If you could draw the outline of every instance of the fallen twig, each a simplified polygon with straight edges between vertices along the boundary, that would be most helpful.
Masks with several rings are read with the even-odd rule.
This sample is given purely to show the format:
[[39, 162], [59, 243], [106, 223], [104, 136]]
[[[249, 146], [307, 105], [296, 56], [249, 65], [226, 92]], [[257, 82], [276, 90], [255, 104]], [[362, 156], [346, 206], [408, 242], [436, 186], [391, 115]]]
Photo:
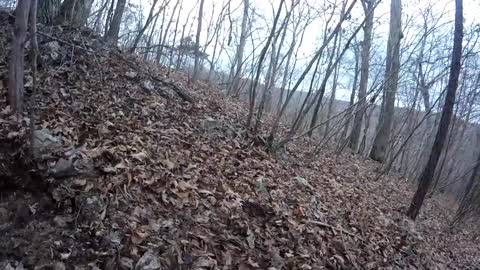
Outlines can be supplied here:
[[135, 70], [148, 77], [156, 82], [160, 83], [162, 86], [167, 87], [174, 91], [177, 95], [185, 101], [186, 101], [193, 104], [194, 102], [193, 98], [183, 91], [182, 89], [172, 82], [165, 81], [165, 80], [154, 75], [149, 72], [142, 69], [132, 63], [122, 55], [118, 53], [114, 52], [114, 54], [120, 58], [123, 61], [130, 67]]
[[365, 242], [365, 240], [361, 238], [361, 237], [350, 232], [342, 228], [335, 227], [329, 224], [323, 222], [311, 220], [308, 220], [308, 223], [313, 224], [331, 229], [333, 232], [339, 231], [354, 238], [356, 238], [364, 242]]

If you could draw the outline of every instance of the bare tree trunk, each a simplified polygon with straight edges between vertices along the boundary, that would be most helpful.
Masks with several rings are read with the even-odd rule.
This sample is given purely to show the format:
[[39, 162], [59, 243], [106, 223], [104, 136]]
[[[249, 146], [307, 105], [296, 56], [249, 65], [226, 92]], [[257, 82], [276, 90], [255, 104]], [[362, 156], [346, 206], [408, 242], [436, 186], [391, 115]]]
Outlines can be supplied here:
[[[160, 42], [157, 51], [157, 55], [156, 60], [157, 64], [159, 64], [163, 53], [163, 48], [166, 43], [167, 35], [171, 25], [174, 19], [174, 16], [178, 6], [180, 4], [180, 11], [181, 13], [182, 5], [183, 3], [179, 3], [182, 1], [178, 0], [177, 0], [174, 6], [172, 13], [172, 15], [168, 23], [164, 33], [163, 37]], [[174, 46], [174, 44], [171, 45]], [[175, 30], [176, 32], [176, 27]]]
[[165, 23], [166, 13], [166, 9], [163, 9], [162, 13], [161, 13], [156, 17], [154, 22], [152, 26], [151, 32], [147, 42], [147, 50], [145, 54], [145, 59], [147, 59], [149, 54], [149, 50], [150, 50], [154, 34], [157, 27], [158, 18], [160, 17], [162, 18], [162, 22], [161, 23], [160, 28], [157, 34], [158, 36], [158, 40], [156, 50], [154, 54], [155, 56], [155, 61], [159, 60], [159, 53], [161, 49], [161, 45], [163, 42], [163, 31]]
[[[354, 47], [355, 59], [354, 76], [352, 84], [352, 89], [349, 102], [349, 107], [351, 107], [350, 111], [352, 111], [354, 103], [355, 103], [355, 98], [359, 72], [359, 55], [358, 51], [357, 46]], [[350, 122], [353, 115], [353, 112], [349, 112], [344, 127], [341, 138], [347, 142], [346, 140], [348, 140], [347, 136], [350, 125]], [[342, 150], [346, 146], [346, 142], [345, 144], [341, 146]]]
[[366, 143], [368, 132], [369, 130], [372, 117], [375, 110], [375, 106], [371, 104], [369, 105], [367, 105], [365, 109], [365, 127], [363, 130], [362, 134], [363, 134], [358, 150], [358, 154], [363, 155], [365, 151], [366, 147]]
[[170, 70], [172, 69], [173, 63], [173, 55], [175, 48], [176, 39], [178, 31], [178, 26], [180, 18], [181, 10], [182, 10], [183, 0], [182, 2], [179, 9], [175, 24], [175, 30], [172, 43], [171, 45], [170, 54], [169, 58], [168, 71], [167, 75], [170, 75]]
[[[160, 14], [157, 14], [154, 19], [153, 24], [150, 30], [150, 34], [148, 36], [147, 41], [145, 45], [144, 56], [143, 54], [144, 60], [148, 60], [148, 55], [149, 57], [152, 42], [155, 31], [157, 25], [158, 19]], [[162, 31], [160, 28], [160, 32], [159, 36], [161, 37]], [[161, 42], [160, 40], [159, 43]]]
[[401, 0], [391, 0], [391, 6], [390, 31], [387, 48], [387, 56], [385, 77], [384, 90], [384, 97], [382, 103], [382, 107], [377, 128], [377, 133], [370, 154], [371, 159], [381, 162], [385, 162], [388, 144], [389, 143], [393, 120], [396, 93], [398, 81], [400, 64], [400, 41], [402, 37], [401, 28]]
[[280, 124], [280, 120], [288, 105], [293, 95], [298, 89], [305, 78], [314, 64], [321, 55], [328, 44], [334, 37], [341, 28], [343, 22], [350, 13], [356, 3], [356, 0], [354, 0], [350, 5], [347, 10], [340, 19], [333, 31], [329, 34], [320, 48], [316, 52], [313, 58], [311, 59], [295, 84], [288, 94], [284, 103], [270, 130], [268, 138], [268, 143], [270, 148], [273, 149], [273, 146], [276, 134]]
[[[295, 35], [293, 38], [292, 36], [292, 41], [288, 52], [287, 53], [287, 60], [284, 68], [284, 72], [281, 86], [280, 91], [279, 99], [277, 105], [277, 109], [276, 114], [278, 115], [281, 109], [285, 92], [285, 88], [287, 87], [287, 81], [289, 77], [289, 71], [290, 67], [291, 59], [293, 55], [293, 50], [295, 46], [296, 42], [296, 40]], [[294, 32], [296, 33], [296, 26]]]
[[438, 130], [435, 138], [434, 145], [427, 164], [418, 180], [419, 185], [413, 199], [407, 212], [407, 216], [413, 220], [417, 217], [422, 206], [427, 192], [432, 182], [434, 173], [437, 166], [440, 155], [447, 137], [448, 130], [453, 113], [453, 108], [455, 101], [456, 92], [458, 85], [458, 80], [461, 67], [463, 31], [463, 0], [456, 0], [455, 24], [454, 37], [454, 42], [452, 54], [452, 60], [450, 68], [450, 72], [445, 101], [443, 108]]
[[56, 19], [56, 23], [60, 24], [64, 24], [75, 27], [79, 27], [84, 26], [87, 22], [88, 17], [90, 13], [93, 2], [93, 0], [65, 0], [62, 5], [59, 13]]
[[260, 75], [262, 70], [263, 62], [269, 47], [273, 38], [275, 34], [275, 31], [280, 15], [284, 1], [285, 0], [281, 0], [281, 1], [273, 22], [273, 26], [266, 43], [259, 56], [255, 78], [253, 83], [250, 89], [250, 95], [249, 112], [247, 120], [247, 127], [250, 127], [251, 123], [253, 119], [254, 107], [255, 109], [256, 90], [259, 82]]
[[111, 24], [113, 15], [114, 14], [115, 4], [115, 0], [106, 0], [102, 8], [101, 8], [96, 20], [94, 24], [95, 25], [97, 25], [101, 19], [102, 18], [104, 9], [106, 9], [110, 2], [110, 7], [109, 7], [105, 21], [104, 30], [104, 36], [106, 36], [108, 32], [110, 24]]
[[[331, 94], [330, 99], [328, 104], [327, 119], [330, 119], [334, 109], [334, 105], [336, 96], [336, 90], [338, 81], [338, 77], [340, 65], [337, 65], [334, 70], [334, 71]], [[342, 37], [342, 33], [339, 33], [339, 44], [337, 48], [336, 57], [338, 58], [341, 52], [341, 48], [342, 40], [341, 42]], [[325, 135], [327, 134], [330, 129], [330, 124], [331, 120], [326, 123], [325, 130]]]
[[271, 90], [274, 83], [274, 79], [276, 71], [276, 66], [278, 61], [277, 54], [276, 44], [278, 39], [278, 35], [275, 35], [273, 42], [272, 41], [272, 46], [269, 65], [265, 79], [264, 87], [260, 102], [258, 108], [256, 116], [256, 120], [254, 128], [254, 134], [260, 129], [262, 116], [266, 108], [267, 101], [271, 95]]
[[113, 17], [108, 27], [108, 31], [106, 34], [106, 40], [111, 43], [117, 45], [119, 36], [121, 21], [122, 23], [122, 19], [126, 4], [126, 0], [118, 0]]
[[[177, 71], [180, 70], [182, 61], [183, 54], [182, 50], [179, 50], [178, 53], [176, 64], [176, 69]], [[184, 40], [186, 27], [188, 21], [183, 25], [182, 29], [182, 33], [180, 39], [181, 46]], [[180, 12], [179, 15], [180, 17]]]
[[213, 73], [214, 73], [215, 69], [215, 58], [217, 53], [217, 49], [219, 41], [220, 36], [220, 32], [219, 31], [216, 35], [215, 40], [213, 52], [212, 57], [212, 61], [210, 63], [210, 69], [208, 75], [208, 80], [210, 80]]
[[136, 49], [147, 28], [148, 28], [153, 19], [158, 16], [158, 15], [162, 10], [165, 7], [160, 7], [159, 11], [154, 15], [154, 11], [157, 3], [158, 3], [158, 0], [153, 0], [153, 2], [146, 21], [144, 25], [140, 30], [136, 37], [132, 46], [129, 50], [130, 54], [131, 53], [135, 52]]
[[11, 49], [11, 55], [9, 67], [8, 99], [10, 107], [14, 113], [22, 111], [23, 107], [24, 79], [24, 49], [27, 32], [28, 18], [31, 2], [30, 0], [19, 0], [15, 12], [15, 21], [14, 34], [12, 38]]
[[349, 147], [355, 152], [357, 151], [363, 125], [363, 120], [365, 112], [366, 104], [366, 96], [368, 84], [369, 74], [370, 54], [372, 39], [374, 12], [375, 5], [371, 1], [367, 1], [363, 0], [362, 3], [365, 13], [367, 17], [364, 29], [364, 38], [362, 44], [361, 59], [360, 76], [360, 80], [358, 94], [358, 102], [356, 106], [358, 110], [355, 110], [353, 125], [350, 137]]
[[[476, 163], [471, 176], [464, 190], [458, 207], [456, 213], [453, 224], [458, 222], [464, 218], [468, 211], [468, 205], [472, 203], [472, 196], [474, 192], [475, 188], [474, 187], [475, 185], [478, 181], [478, 176], [480, 172], [480, 153], [479, 151], [477, 158]], [[480, 140], [480, 131], [478, 128], [477, 131], [477, 144]]]
[[35, 138], [34, 133], [35, 129], [35, 110], [36, 102], [35, 98], [37, 94], [37, 76], [38, 54], [39, 52], [37, 35], [38, 1], [36, 0], [31, 0], [29, 15], [30, 37], [32, 45], [31, 48], [31, 59], [32, 81], [32, 95], [29, 102], [30, 110], [29, 109], [30, 127], [30, 151], [33, 157], [35, 151], [33, 142]]
[[[331, 54], [329, 58], [325, 76], [322, 81], [320, 88], [316, 91], [318, 91], [314, 99], [318, 100], [317, 101], [315, 105], [310, 124], [310, 129], [316, 125], [317, 124], [319, 115], [320, 109], [322, 105], [323, 98], [325, 91], [327, 82], [330, 75], [334, 57], [335, 55], [335, 51], [337, 47], [338, 35], [339, 37], [338, 32], [335, 37]], [[311, 137], [313, 134], [313, 130], [311, 130], [307, 135]], [[306, 115], [307, 112], [303, 113]], [[336, 65], [335, 67], [332, 68], [336, 68]], [[318, 94], [318, 99], [317, 97]]]
[[195, 51], [194, 66], [194, 70], [192, 78], [192, 82], [196, 81], [199, 75], [200, 70], [200, 36], [202, 29], [203, 9], [205, 0], [200, 0], [200, 5], [199, 10], [198, 21], [196, 37], [195, 44]]
[[38, 22], [45, 25], [49, 25], [53, 23], [56, 16], [60, 9], [61, 4], [61, 0], [40, 0], [38, 6], [38, 13], [37, 11]]
[[246, 43], [247, 35], [247, 25], [249, 6], [249, 0], [243, 0], [243, 14], [241, 26], [241, 31], [239, 45], [238, 44], [235, 60], [236, 58], [236, 66], [235, 73], [232, 84], [228, 91], [229, 92], [233, 93], [234, 96], [237, 96], [239, 92], [239, 86], [240, 78], [242, 70], [243, 62], [243, 56]]

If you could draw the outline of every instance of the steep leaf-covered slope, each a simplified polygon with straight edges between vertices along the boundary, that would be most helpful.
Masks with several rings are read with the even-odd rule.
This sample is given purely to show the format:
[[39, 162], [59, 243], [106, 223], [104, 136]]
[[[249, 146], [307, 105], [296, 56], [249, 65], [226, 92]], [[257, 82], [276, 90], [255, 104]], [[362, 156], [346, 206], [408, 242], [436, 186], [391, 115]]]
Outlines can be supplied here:
[[[153, 269], [473, 269], [480, 266], [479, 239], [465, 232], [450, 232], [448, 224], [452, 210], [442, 197], [430, 199], [417, 225], [405, 219], [403, 213], [412, 194], [404, 180], [391, 176], [376, 180], [376, 163], [354, 157], [326, 152], [312, 159], [308, 154], [308, 141], [296, 142], [280, 155], [271, 155], [244, 128], [245, 110], [243, 104], [227, 99], [219, 89], [202, 82], [190, 85], [183, 74], [167, 72], [106, 46], [90, 32], [73, 29], [50, 28], [41, 30], [40, 43], [42, 64], [39, 68], [37, 95], [33, 98], [36, 135], [50, 138], [50, 144], [37, 140], [34, 146], [42, 150], [31, 156], [29, 144], [31, 115], [9, 116], [4, 97], [5, 88], [1, 88], [0, 139], [3, 154], [0, 158], [0, 182], [3, 186], [0, 199], [0, 266], [23, 267], [31, 269]], [[0, 62], [0, 73], [6, 75], [6, 56]], [[27, 70], [27, 90], [31, 92], [31, 70]], [[26, 101], [32, 101], [32, 93], [27, 93]]]

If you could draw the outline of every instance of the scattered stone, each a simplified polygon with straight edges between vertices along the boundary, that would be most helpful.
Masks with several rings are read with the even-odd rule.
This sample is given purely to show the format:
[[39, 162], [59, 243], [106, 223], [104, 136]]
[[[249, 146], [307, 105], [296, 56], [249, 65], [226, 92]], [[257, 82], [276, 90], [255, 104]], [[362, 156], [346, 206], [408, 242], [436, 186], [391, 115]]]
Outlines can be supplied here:
[[57, 227], [65, 227], [69, 224], [68, 223], [72, 222], [72, 218], [69, 217], [57, 216], [53, 219], [53, 221]]
[[55, 177], [65, 177], [72, 176], [76, 175], [75, 169], [74, 169], [72, 160], [71, 159], [67, 160], [63, 158], [60, 158], [56, 163], [54, 167], [51, 172], [51, 175]]
[[156, 270], [161, 268], [160, 259], [159, 261], [158, 254], [152, 250], [147, 250], [139, 260], [135, 266], [135, 270]]
[[0, 224], [3, 224], [9, 222], [9, 219], [10, 213], [6, 208], [0, 207]]
[[138, 73], [133, 71], [129, 71], [125, 73], [125, 76], [128, 78], [133, 79], [137, 77]]
[[97, 196], [89, 194], [82, 194], [82, 195], [75, 197], [75, 204], [80, 208], [76, 211], [79, 211], [78, 215], [78, 219], [80, 222], [91, 223], [97, 222], [101, 222], [102, 213], [105, 209], [105, 203]]
[[56, 262], [54, 265], [54, 270], [65, 270], [66, 268], [65, 264], [62, 262]]
[[119, 260], [119, 268], [122, 270], [130, 270], [134, 268], [134, 261], [132, 259], [125, 257], [121, 257]]
[[60, 60], [60, 52], [61, 48], [58, 42], [56, 41], [50, 41], [52, 42], [45, 43], [43, 46], [43, 47], [47, 53], [48, 51], [49, 57], [50, 55], [51, 60], [56, 61]]
[[204, 125], [206, 130], [211, 131], [219, 126], [219, 125], [218, 121], [211, 117], [207, 116], [204, 121]]
[[310, 189], [314, 190], [313, 186], [311, 186], [311, 185], [305, 178], [297, 176], [298, 177], [294, 177], [295, 181], [296, 179], [298, 183], [309, 188]]
[[121, 244], [121, 239], [120, 232], [118, 231], [111, 231], [103, 237], [103, 242], [107, 245], [113, 248], [118, 248]]
[[61, 144], [60, 140], [56, 137], [54, 137], [49, 129], [40, 129], [42, 130], [37, 130], [33, 132], [33, 153], [35, 158], [41, 158], [42, 154], [57, 148], [61, 147]]
[[86, 175], [91, 176], [95, 175], [95, 172], [94, 163], [92, 159], [86, 157], [82, 157], [74, 161], [73, 165], [74, 169], [78, 176], [79, 175]]
[[145, 90], [152, 91], [156, 88], [155, 87], [151, 81], [149, 80], [145, 80], [142, 85]]

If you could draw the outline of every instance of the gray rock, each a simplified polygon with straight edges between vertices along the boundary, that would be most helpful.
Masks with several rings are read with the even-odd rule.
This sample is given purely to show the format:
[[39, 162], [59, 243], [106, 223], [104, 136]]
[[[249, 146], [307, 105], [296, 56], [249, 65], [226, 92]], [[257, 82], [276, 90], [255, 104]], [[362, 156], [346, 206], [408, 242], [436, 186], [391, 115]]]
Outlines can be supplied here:
[[158, 254], [152, 250], [148, 250], [148, 251], [144, 253], [142, 257], [140, 258], [135, 267], [135, 270], [156, 270], [161, 268], [160, 259], [159, 261]]
[[128, 72], [126, 72], [125, 75], [127, 78], [132, 79], [136, 78], [138, 74], [136, 73], [138, 72], [130, 71]]
[[66, 268], [65, 264], [62, 262], [56, 262], [54, 265], [54, 269], [57, 270], [65, 270]]
[[68, 217], [56, 216], [53, 220], [56, 226], [61, 227], [65, 227], [69, 224], [68, 223], [72, 222], [72, 218]]
[[60, 52], [61, 48], [58, 42], [56, 41], [52, 41], [43, 45], [43, 46], [48, 53], [49, 53], [50, 57], [53, 61], [55, 61], [59, 60], [60, 56]]
[[119, 260], [119, 268], [122, 270], [130, 270], [134, 268], [134, 263], [132, 259], [125, 257], [121, 257]]
[[145, 90], [152, 91], [156, 88], [155, 87], [151, 81], [147, 80], [145, 80], [142, 85]]
[[219, 125], [218, 121], [211, 117], [207, 116], [204, 121], [205, 130], [206, 128], [209, 131], [211, 131], [219, 126]]
[[11, 263], [7, 262], [1, 262], [0, 265], [0, 269], [3, 270], [23, 270], [25, 269], [22, 263], [13, 263], [13, 266]]
[[118, 248], [121, 244], [121, 236], [119, 231], [111, 231], [103, 237], [103, 242], [107, 245], [113, 248]]
[[91, 176], [95, 175], [95, 170], [93, 160], [85, 156], [78, 156], [65, 159], [67, 158], [60, 158], [50, 170], [49, 175], [55, 178], [59, 178], [76, 176], [83, 175]]
[[85, 193], [75, 197], [75, 204], [81, 206], [80, 211], [78, 215], [78, 219], [80, 222], [91, 223], [101, 222], [103, 218], [102, 219], [102, 215], [106, 207], [106, 203], [96, 195], [89, 194]]
[[40, 130], [35, 130], [33, 133], [33, 152], [35, 158], [40, 158], [43, 153], [56, 149], [60, 147], [61, 147], [61, 143], [59, 139], [51, 134], [50, 130], [46, 129], [42, 129]]
[[62, 158], [56, 162], [56, 163], [54, 167], [51, 172], [51, 175], [55, 177], [64, 177], [73, 176], [77, 174], [74, 167], [73, 166], [73, 162], [69, 158], [69, 160]]
[[95, 174], [94, 169], [95, 171], [94, 164], [94, 163], [92, 159], [84, 157], [81, 158], [76, 160], [75, 160], [73, 164], [75, 171], [80, 175], [87, 175], [92, 176]]

